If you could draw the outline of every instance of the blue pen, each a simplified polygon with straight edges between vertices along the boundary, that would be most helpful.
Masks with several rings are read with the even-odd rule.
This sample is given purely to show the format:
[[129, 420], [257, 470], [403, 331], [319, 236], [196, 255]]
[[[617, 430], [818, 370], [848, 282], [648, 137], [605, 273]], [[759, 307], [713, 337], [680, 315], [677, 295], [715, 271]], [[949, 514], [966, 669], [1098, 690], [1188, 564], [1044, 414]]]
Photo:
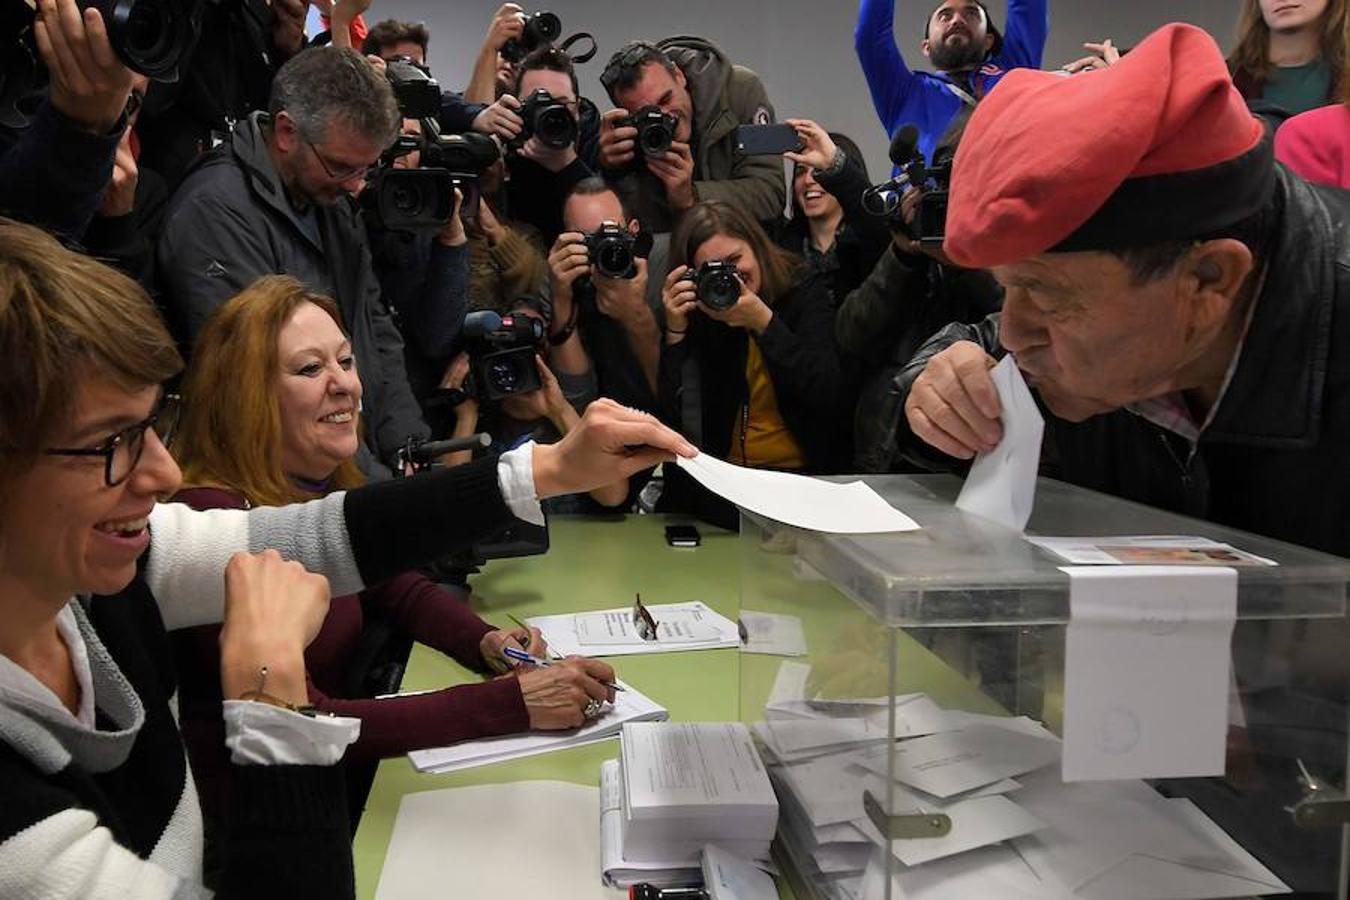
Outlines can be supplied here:
[[[549, 667], [553, 665], [551, 661], [536, 657], [522, 650], [509, 646], [503, 646], [502, 655], [510, 660], [539, 667]], [[613, 682], [600, 682], [606, 687], [618, 691], [625, 691], [625, 687]]]

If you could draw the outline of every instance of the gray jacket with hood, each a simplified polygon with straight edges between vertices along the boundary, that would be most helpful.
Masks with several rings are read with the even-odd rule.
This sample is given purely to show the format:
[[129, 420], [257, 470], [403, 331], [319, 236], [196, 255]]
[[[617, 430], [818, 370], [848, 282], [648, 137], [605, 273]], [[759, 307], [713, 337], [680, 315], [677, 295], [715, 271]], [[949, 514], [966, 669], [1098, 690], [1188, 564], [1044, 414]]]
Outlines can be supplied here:
[[[774, 221], [782, 216], [787, 194], [781, 156], [738, 156], [735, 152], [735, 130], [739, 125], [771, 124], [776, 117], [760, 78], [750, 69], [732, 64], [718, 47], [704, 38], [677, 35], [657, 43], [684, 72], [694, 114], [692, 143], [695, 194], [699, 201], [718, 200], [736, 205], [760, 221]], [[647, 230], [656, 233], [672, 231], [676, 220], [668, 205], [663, 185], [643, 167], [612, 178], [617, 192]]]
[[171, 321], [189, 342], [194, 341], [214, 309], [263, 275], [284, 274], [296, 278], [308, 289], [336, 300], [352, 343], [363, 387], [364, 445], [357, 461], [369, 477], [388, 477], [398, 449], [412, 434], [424, 438], [430, 435], [408, 382], [402, 338], [381, 299], [380, 285], [373, 270], [367, 234], [356, 203], [345, 199], [334, 207], [313, 207], [313, 215], [306, 222], [289, 203], [267, 149], [264, 132], [269, 116], [258, 111], [236, 125], [231, 142], [204, 158], [185, 180], [172, 201], [157, 249], [161, 286]]

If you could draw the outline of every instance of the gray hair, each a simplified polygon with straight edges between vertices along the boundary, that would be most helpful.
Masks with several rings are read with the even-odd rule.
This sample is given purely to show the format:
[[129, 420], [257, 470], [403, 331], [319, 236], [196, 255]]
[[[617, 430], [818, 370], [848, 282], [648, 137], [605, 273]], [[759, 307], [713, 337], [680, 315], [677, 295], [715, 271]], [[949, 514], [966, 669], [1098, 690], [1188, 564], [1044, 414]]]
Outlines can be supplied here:
[[322, 47], [303, 50], [284, 64], [273, 81], [268, 110], [273, 117], [283, 110], [294, 122], [302, 137], [312, 142], [320, 142], [328, 138], [328, 129], [335, 123], [340, 123], [383, 147], [392, 142], [399, 132], [402, 120], [393, 91], [387, 79], [356, 51], [345, 48]]

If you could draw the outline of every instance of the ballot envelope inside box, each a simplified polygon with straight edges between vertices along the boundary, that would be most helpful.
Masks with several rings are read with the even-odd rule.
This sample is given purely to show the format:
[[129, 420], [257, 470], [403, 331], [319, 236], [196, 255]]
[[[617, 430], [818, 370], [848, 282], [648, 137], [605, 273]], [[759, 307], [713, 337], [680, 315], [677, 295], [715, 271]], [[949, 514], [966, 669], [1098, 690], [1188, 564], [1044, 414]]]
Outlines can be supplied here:
[[[1350, 628], [1345, 618], [1350, 561], [1044, 479], [1036, 483], [1034, 512], [1024, 533], [955, 508], [962, 481], [949, 475], [863, 477], [881, 496], [921, 525], [916, 532], [850, 536], [803, 531], [743, 512], [740, 541], [741, 609], [800, 625], [806, 655], [741, 654], [740, 708], [780, 801], [777, 845], [799, 897], [936, 900], [976, 897], [1131, 898], [1253, 897], [1295, 892], [1338, 894], [1345, 811]], [[1105, 566], [1078, 565], [1028, 537], [1080, 539]]]

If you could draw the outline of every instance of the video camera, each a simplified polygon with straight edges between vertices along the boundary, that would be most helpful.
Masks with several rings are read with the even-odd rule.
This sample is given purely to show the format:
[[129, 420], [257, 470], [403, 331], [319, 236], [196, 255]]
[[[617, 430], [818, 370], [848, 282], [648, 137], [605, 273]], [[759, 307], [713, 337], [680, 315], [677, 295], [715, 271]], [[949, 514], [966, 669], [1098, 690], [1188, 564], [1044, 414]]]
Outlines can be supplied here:
[[[864, 210], [875, 217], [886, 219], [892, 226], [900, 229], [924, 245], [941, 245], [944, 241], [954, 148], [940, 147], [935, 152], [932, 166], [927, 165], [923, 155], [917, 148], [919, 133], [914, 125], [906, 125], [900, 129], [891, 145], [889, 158], [901, 170], [899, 175], [885, 183], [870, 188], [861, 196]], [[901, 210], [904, 193], [912, 187], [923, 191], [912, 227], [904, 222]]]
[[520, 38], [511, 38], [500, 49], [501, 56], [510, 63], [518, 63], [538, 47], [550, 45], [560, 37], [562, 32], [562, 24], [559, 16], [551, 12], [542, 11], [525, 16], [524, 29]]
[[690, 269], [679, 280], [694, 283], [698, 300], [709, 308], [720, 311], [729, 309], [737, 303], [742, 291], [742, 283], [734, 264], [724, 260], [709, 260], [696, 270]]
[[547, 89], [539, 88], [532, 92], [522, 103], [519, 114], [524, 123], [521, 131], [511, 144], [516, 147], [521, 146], [532, 137], [537, 137], [545, 146], [555, 149], [560, 149], [575, 145], [578, 134], [578, 124], [575, 115], [561, 102], [556, 100]]
[[428, 67], [418, 64], [408, 56], [396, 56], [386, 62], [385, 71], [403, 117], [420, 119], [437, 117], [441, 111], [442, 93], [438, 83], [431, 75]]
[[[173, 82], [179, 79], [181, 63], [195, 45], [199, 32], [204, 0], [78, 0], [79, 9], [96, 9], [101, 15], [113, 50], [127, 67], [156, 81]], [[0, 124], [15, 128], [25, 127], [38, 106], [33, 96], [46, 84], [46, 73], [36, 46], [34, 34], [35, 8], [24, 0], [5, 0], [0, 5], [0, 87]]]
[[678, 121], [674, 116], [663, 112], [658, 106], [650, 105], [641, 108], [630, 116], [616, 122], [616, 127], [634, 127], [639, 132], [635, 143], [644, 157], [660, 156], [669, 150], [675, 138]]
[[482, 310], [466, 314], [462, 331], [471, 362], [469, 378], [472, 384], [466, 381], [465, 390], [474, 392], [481, 401], [497, 401], [513, 395], [541, 389], [542, 385], [536, 365], [536, 353], [545, 333], [543, 321], [527, 316], [502, 316], [490, 310]]
[[[375, 227], [405, 231], [438, 230], [448, 222], [454, 211], [454, 192], [458, 188], [462, 196], [461, 215], [467, 218], [476, 218], [481, 198], [479, 176], [500, 157], [498, 147], [490, 137], [474, 133], [441, 135], [435, 119], [422, 119], [423, 135], [401, 135], [382, 156], [380, 163], [360, 196], [361, 203]], [[420, 152], [419, 168], [396, 168], [393, 161], [415, 151]]]

